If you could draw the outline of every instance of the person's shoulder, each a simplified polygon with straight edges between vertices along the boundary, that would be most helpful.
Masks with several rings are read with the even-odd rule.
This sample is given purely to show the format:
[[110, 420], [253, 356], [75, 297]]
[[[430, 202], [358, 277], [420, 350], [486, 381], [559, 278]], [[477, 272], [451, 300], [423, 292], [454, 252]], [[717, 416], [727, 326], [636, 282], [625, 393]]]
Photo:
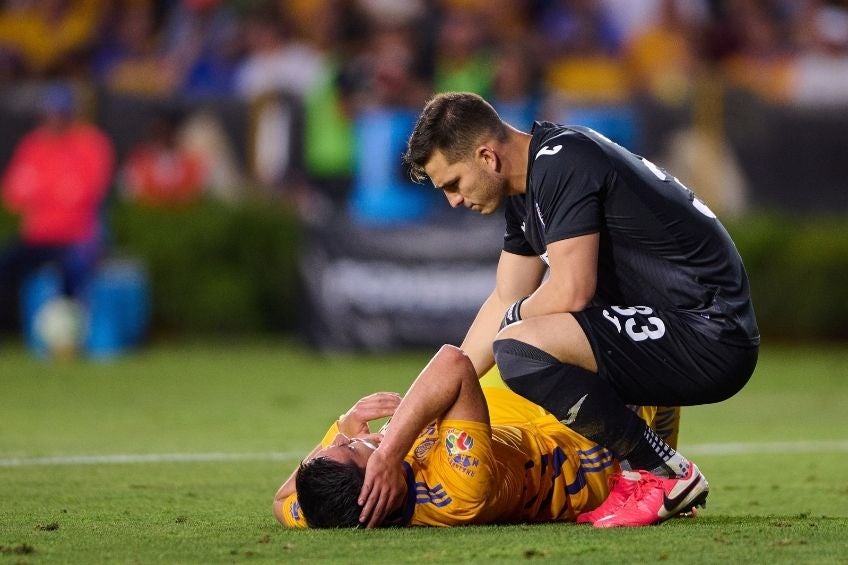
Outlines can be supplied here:
[[78, 121], [73, 124], [71, 131], [77, 137], [109, 141], [109, 138], [105, 131], [95, 124], [85, 121]]
[[568, 175], [575, 169], [580, 168], [605, 169], [609, 163], [599, 141], [593, 137], [588, 129], [577, 126], [556, 126], [546, 130], [544, 136], [540, 138], [530, 157], [534, 176], [539, 176], [551, 174]]

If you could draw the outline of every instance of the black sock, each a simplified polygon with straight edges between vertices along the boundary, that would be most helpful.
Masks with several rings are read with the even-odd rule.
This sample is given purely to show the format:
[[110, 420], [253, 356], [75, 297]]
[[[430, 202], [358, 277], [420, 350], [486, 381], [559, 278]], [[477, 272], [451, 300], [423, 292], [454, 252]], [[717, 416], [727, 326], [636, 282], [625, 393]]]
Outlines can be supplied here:
[[513, 339], [507, 339], [494, 342], [495, 357], [504, 382], [515, 392], [546, 409], [566, 425], [583, 436], [609, 449], [625, 468], [640, 469], [671, 477], [666, 460], [677, 454], [651, 430], [644, 421], [625, 405], [611, 386], [596, 374], [576, 366], [563, 363], [541, 349]]
[[641, 469], [665, 477], [683, 476], [688, 473], [689, 461], [671, 447], [651, 428], [645, 425], [643, 439], [636, 444], [630, 453], [620, 460], [622, 468], [626, 470], [635, 469]]

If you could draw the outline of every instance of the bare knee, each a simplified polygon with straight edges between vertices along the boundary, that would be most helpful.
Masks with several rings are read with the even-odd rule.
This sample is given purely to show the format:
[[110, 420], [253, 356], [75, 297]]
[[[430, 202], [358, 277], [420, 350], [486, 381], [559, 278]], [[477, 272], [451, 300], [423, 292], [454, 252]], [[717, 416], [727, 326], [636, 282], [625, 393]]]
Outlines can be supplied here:
[[470, 359], [463, 350], [458, 347], [448, 344], [444, 344], [433, 358], [432, 361], [454, 367], [461, 370], [469, 369], [474, 372], [473, 364]]
[[553, 356], [561, 362], [577, 366], [593, 372], [597, 372], [597, 364], [589, 342], [581, 327], [573, 315], [565, 313], [529, 318], [504, 328], [496, 335], [496, 340], [509, 339], [520, 341], [537, 348]]

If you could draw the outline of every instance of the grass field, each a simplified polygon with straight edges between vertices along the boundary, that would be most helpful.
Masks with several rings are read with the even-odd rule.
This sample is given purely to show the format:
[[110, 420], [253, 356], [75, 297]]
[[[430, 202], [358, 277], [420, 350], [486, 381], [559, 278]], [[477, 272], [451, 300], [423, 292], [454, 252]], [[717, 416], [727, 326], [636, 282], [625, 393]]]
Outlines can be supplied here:
[[713, 485], [708, 506], [697, 519], [678, 519], [657, 527], [609, 531], [567, 524], [525, 526], [365, 531], [284, 531], [269, 514], [272, 495], [302, 455], [316, 443], [329, 422], [361, 396], [379, 389], [403, 391], [429, 356], [427, 352], [378, 357], [317, 357], [298, 346], [268, 341], [233, 344], [219, 343], [161, 345], [113, 362], [56, 365], [33, 360], [10, 343], [0, 346], [0, 563], [150, 563], [279, 562], [380, 563], [407, 562], [464, 563], [541, 561], [560, 562], [847, 563], [848, 551], [848, 347], [764, 348], [756, 375], [744, 391], [726, 403], [684, 410], [680, 450], [696, 460]]

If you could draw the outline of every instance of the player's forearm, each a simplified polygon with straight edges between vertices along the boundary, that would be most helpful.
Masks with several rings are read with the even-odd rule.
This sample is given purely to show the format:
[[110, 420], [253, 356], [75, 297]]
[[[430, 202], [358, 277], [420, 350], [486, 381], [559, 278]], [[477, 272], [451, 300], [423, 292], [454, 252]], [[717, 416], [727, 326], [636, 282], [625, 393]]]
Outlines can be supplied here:
[[550, 266], [549, 275], [521, 305], [520, 312], [520, 319], [559, 313], [576, 312], [584, 310], [590, 303], [596, 291], [597, 282], [599, 245], [600, 237], [598, 233], [591, 233], [554, 242], [548, 245], [548, 259]]
[[[457, 356], [463, 356], [462, 350], [445, 344], [436, 354], [422, 371], [410, 387], [397, 409], [378, 449], [387, 458], [400, 462], [407, 453], [422, 430], [433, 421], [439, 418], [451, 408], [459, 396], [462, 386], [462, 373], [457, 370]], [[470, 368], [466, 367], [466, 371], [470, 372]]]
[[526, 319], [532, 317], [558, 313], [582, 311], [588, 306], [594, 293], [594, 285], [588, 285], [567, 280], [563, 281], [557, 281], [549, 278], [532, 294], [521, 305], [521, 318]]
[[494, 291], [487, 299], [482, 306], [469, 329], [460, 347], [466, 354], [473, 365], [478, 377], [484, 375], [494, 364], [494, 359], [492, 351], [492, 343], [498, 331], [503, 314], [510, 303], [505, 304]]

